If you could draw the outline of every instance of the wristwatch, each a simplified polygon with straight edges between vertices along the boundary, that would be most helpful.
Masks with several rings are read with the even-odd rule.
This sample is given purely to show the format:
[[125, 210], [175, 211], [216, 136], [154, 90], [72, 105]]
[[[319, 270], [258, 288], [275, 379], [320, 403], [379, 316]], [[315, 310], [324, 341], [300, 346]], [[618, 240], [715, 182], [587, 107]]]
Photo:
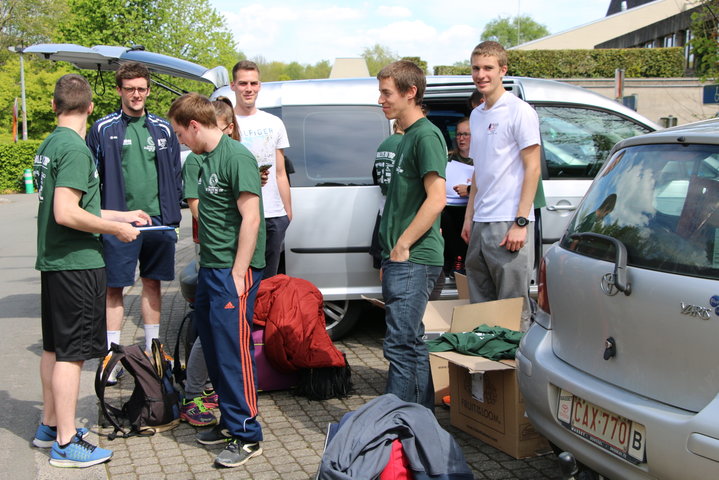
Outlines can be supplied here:
[[529, 220], [525, 217], [519, 216], [515, 218], [515, 222], [517, 226], [521, 227], [525, 227], [529, 224]]

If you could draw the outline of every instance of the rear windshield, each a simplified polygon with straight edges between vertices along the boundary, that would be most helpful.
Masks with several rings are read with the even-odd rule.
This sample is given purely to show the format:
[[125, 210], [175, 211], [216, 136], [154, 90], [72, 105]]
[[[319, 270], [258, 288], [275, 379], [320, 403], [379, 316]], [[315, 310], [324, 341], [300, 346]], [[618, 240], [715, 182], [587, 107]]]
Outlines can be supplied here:
[[608, 242], [591, 239], [573, 240], [570, 235], [577, 232], [595, 232], [619, 239], [627, 248], [629, 265], [661, 271], [717, 279], [719, 275], [719, 145], [697, 145], [661, 144], [632, 147], [618, 151], [608, 162], [592, 185], [562, 240], [562, 246], [582, 254], [614, 262], [614, 249]]

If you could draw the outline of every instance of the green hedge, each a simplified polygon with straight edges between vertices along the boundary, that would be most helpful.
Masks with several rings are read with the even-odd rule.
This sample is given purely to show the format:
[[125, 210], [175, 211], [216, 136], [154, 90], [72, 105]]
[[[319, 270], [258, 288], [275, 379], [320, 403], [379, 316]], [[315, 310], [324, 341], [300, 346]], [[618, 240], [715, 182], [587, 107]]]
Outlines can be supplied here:
[[41, 142], [37, 140], [28, 140], [15, 143], [0, 144], [0, 193], [24, 192], [24, 186], [23, 171], [28, 168], [32, 168], [34, 157], [37, 150]]
[[[683, 50], [680, 46], [670, 48], [653, 48], [574, 50], [508, 50], [509, 66], [507, 75], [545, 78], [614, 78], [616, 68], [624, 69], [626, 78], [683, 77], [685, 71]], [[436, 66], [433, 71], [437, 75], [464, 75], [472, 73], [470, 66]]]

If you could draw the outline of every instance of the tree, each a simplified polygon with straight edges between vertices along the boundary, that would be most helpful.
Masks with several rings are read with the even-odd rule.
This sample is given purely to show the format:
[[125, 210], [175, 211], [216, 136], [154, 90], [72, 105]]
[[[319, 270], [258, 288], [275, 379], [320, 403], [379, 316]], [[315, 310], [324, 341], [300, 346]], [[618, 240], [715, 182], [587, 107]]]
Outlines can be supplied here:
[[481, 41], [492, 40], [496, 41], [508, 48], [533, 40], [549, 35], [549, 31], [547, 27], [534, 21], [532, 18], [526, 15], [522, 15], [511, 18], [509, 17], [500, 17], [491, 21], [486, 25], [481, 37]]
[[361, 55], [367, 63], [370, 76], [376, 76], [383, 67], [392, 62], [399, 60], [399, 56], [387, 47], [376, 43], [374, 46], [365, 48]]
[[426, 74], [428, 70], [428, 66], [427, 62], [423, 60], [419, 57], [402, 57], [401, 60], [409, 61], [416, 64]]
[[66, 15], [67, 7], [65, 0], [1, 0], [0, 5], [0, 64], [4, 63], [11, 54], [6, 48], [12, 46], [27, 46], [50, 39], [54, 31], [57, 19]]
[[[59, 77], [71, 71], [70, 67], [66, 65], [58, 65], [48, 61], [35, 60], [28, 54], [25, 59], [25, 70], [28, 135], [29, 139], [41, 139], [53, 130], [55, 125], [55, 117], [50, 107], [50, 102], [55, 83]], [[5, 64], [0, 67], [0, 138], [9, 140], [12, 122], [12, 106], [15, 99], [20, 97], [20, 79], [19, 58], [17, 54], [7, 60]]]
[[696, 12], [692, 13], [692, 23], [691, 27], [692, 37], [690, 43], [695, 60], [695, 67], [697, 75], [703, 80], [716, 80], [719, 76], [719, 49], [717, 31], [717, 25], [719, 21], [719, 0], [706, 0], [701, 3], [701, 7]]
[[[146, 50], [185, 59], [211, 68], [223, 64], [229, 69], [244, 55], [235, 48], [234, 39], [222, 16], [210, 6], [209, 0], [104, 0], [100, 2], [93, 0], [68, 0], [69, 14], [59, 25], [56, 41], [91, 46], [95, 45], [144, 46]], [[101, 76], [106, 88], [94, 91], [96, 108], [91, 121], [119, 107], [113, 74], [106, 73]], [[148, 101], [148, 109], [164, 115], [175, 95], [154, 87]], [[212, 88], [207, 84], [172, 78], [166, 81], [185, 90], [192, 90], [211, 94]]]

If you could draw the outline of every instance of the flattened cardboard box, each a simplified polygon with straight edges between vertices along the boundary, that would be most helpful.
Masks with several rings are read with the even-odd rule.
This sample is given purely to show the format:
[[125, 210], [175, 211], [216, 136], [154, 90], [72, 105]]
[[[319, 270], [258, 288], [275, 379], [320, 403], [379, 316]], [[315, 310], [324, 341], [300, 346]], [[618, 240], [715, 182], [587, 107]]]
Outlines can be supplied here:
[[[432, 355], [449, 361], [449, 377], [451, 401], [450, 420], [452, 425], [517, 458], [524, 458], [549, 451], [549, 444], [534, 428], [525, 415], [524, 404], [517, 382], [514, 360], [493, 361], [482, 357], [463, 355], [456, 352], [432, 353]], [[522, 303], [522, 299], [509, 299], [497, 301], [457, 306], [453, 309], [449, 332], [467, 332], [481, 324], [504, 327], [513, 330], [519, 330]]]

